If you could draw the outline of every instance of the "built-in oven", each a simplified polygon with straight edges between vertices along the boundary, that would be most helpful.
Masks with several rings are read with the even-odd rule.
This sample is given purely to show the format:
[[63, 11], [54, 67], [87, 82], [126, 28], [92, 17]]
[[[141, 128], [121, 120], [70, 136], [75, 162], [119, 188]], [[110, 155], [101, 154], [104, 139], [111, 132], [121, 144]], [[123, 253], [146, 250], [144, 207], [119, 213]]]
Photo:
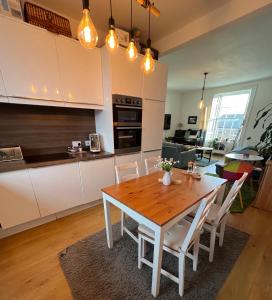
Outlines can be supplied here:
[[113, 117], [114, 139], [114, 143], [115, 153], [117, 154], [141, 151], [142, 120], [142, 99], [140, 98], [121, 95], [116, 95], [116, 93], [113, 97]]

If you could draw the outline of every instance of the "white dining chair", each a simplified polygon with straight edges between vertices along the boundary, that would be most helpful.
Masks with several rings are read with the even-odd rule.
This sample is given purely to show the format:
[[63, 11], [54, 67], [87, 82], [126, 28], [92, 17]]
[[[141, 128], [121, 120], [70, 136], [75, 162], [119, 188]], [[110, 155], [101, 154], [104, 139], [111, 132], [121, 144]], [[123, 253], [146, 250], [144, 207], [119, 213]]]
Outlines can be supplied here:
[[155, 166], [159, 163], [160, 159], [160, 156], [157, 156], [153, 157], [147, 158], [144, 160], [145, 164], [145, 171], [146, 175], [148, 175], [157, 171], [159, 171], [159, 169]]
[[[219, 237], [219, 246], [222, 247], [223, 243], [226, 223], [228, 217], [230, 213], [230, 208], [237, 195], [240, 191], [242, 186], [248, 175], [248, 173], [244, 173], [240, 179], [235, 181], [227, 196], [225, 200], [221, 206], [215, 203], [212, 206], [209, 213], [203, 226], [204, 230], [210, 232], [210, 242], [208, 247], [204, 245], [200, 244], [200, 248], [208, 252], [209, 252], [209, 261], [212, 262], [214, 257], [214, 252], [216, 237]], [[217, 231], [220, 226], [219, 233]]]
[[[137, 161], [134, 162], [126, 163], [125, 164], [115, 165], [116, 180], [118, 184], [129, 180], [134, 179], [139, 177], [139, 169]], [[138, 238], [125, 226], [125, 220], [126, 216], [124, 212], [122, 210], [121, 213], [121, 233], [122, 237], [124, 233], [125, 232], [137, 242], [138, 242]]]
[[[179, 284], [179, 295], [183, 297], [184, 289], [185, 258], [188, 257], [193, 260], [193, 271], [197, 270], [199, 247], [199, 240], [203, 225], [213, 203], [217, 197], [218, 189], [215, 189], [210, 195], [202, 200], [197, 210], [196, 214], [192, 223], [184, 219], [180, 221], [164, 233], [163, 250], [179, 258], [178, 265], [179, 263], [178, 272], [178, 277], [161, 268], [161, 273], [175, 282]], [[145, 258], [145, 243], [146, 241], [154, 245], [154, 231], [143, 225], [139, 225], [138, 230], [138, 268], [141, 269], [143, 263], [153, 268], [153, 263]], [[193, 246], [193, 254], [189, 253], [189, 251]]]

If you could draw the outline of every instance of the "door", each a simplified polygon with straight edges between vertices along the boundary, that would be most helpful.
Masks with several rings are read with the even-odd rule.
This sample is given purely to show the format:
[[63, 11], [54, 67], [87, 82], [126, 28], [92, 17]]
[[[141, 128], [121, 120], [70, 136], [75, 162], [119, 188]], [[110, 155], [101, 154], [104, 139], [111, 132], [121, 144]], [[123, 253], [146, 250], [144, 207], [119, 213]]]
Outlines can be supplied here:
[[2, 71], [7, 95], [10, 96], [49, 100], [60, 100], [60, 94], [59, 75], [55, 41], [55, 35], [45, 30], [23, 22], [4, 17], [0, 17], [0, 37], [1, 41], [0, 54], [0, 68]]
[[146, 99], [151, 99], [164, 101], [166, 100], [167, 82], [168, 75], [167, 66], [158, 62], [156, 62], [155, 68], [154, 72], [148, 75], [144, 75], [143, 78], [143, 98]]
[[83, 204], [83, 196], [81, 186], [79, 168], [79, 163], [70, 163], [61, 165], [38, 168], [34, 168], [30, 170], [30, 174], [33, 185], [42, 217], [52, 214]]
[[3, 229], [7, 228], [27, 222], [39, 218], [40, 214], [28, 172], [27, 170], [20, 170], [16, 171], [0, 173], [0, 223]]
[[129, 61], [126, 56], [126, 50], [121, 48], [120, 48], [112, 53], [110, 53], [112, 74], [111, 73], [112, 83], [112, 94], [118, 94], [131, 96], [138, 97], [142, 97], [142, 86], [143, 74], [140, 67], [141, 58], [139, 56], [136, 61], [132, 62]]
[[90, 161], [83, 161], [79, 163], [82, 182], [83, 192], [84, 198], [83, 202], [86, 203], [94, 201], [102, 198], [102, 194], [101, 189], [104, 187], [109, 186], [115, 184], [114, 162], [114, 158], [112, 156], [111, 158], [101, 159]]
[[61, 85], [62, 85], [64, 100], [67, 101], [76, 103], [91, 104], [103, 105], [102, 69], [101, 64], [101, 56], [100, 49], [96, 48], [91, 50], [86, 49], [81, 46], [79, 42], [63, 36], [57, 36], [56, 41], [60, 70]]
[[165, 102], [152, 100], [144, 99], [143, 106], [143, 118], [142, 141], [142, 151], [146, 151], [157, 150], [162, 148], [163, 133], [164, 117], [165, 106]]

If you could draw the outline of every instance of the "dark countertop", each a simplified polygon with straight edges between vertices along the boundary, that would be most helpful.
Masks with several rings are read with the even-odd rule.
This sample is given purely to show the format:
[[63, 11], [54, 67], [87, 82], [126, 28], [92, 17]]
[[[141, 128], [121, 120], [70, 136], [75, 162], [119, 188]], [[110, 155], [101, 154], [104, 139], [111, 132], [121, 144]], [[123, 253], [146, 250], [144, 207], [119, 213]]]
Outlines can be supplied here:
[[97, 153], [85, 152], [76, 154], [60, 153], [44, 155], [41, 155], [25, 157], [24, 160], [16, 161], [4, 162], [0, 162], [0, 173], [3, 172], [13, 171], [22, 169], [35, 168], [49, 166], [64, 164], [69, 163], [82, 161], [86, 161], [100, 159], [111, 157], [114, 155], [112, 153], [101, 151], [103, 152]]

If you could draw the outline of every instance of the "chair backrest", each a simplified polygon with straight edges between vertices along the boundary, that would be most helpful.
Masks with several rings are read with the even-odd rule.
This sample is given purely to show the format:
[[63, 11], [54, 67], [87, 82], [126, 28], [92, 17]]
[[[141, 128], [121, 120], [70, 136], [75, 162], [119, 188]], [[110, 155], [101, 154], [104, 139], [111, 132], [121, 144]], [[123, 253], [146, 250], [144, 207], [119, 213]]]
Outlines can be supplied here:
[[203, 199], [202, 200], [198, 208], [192, 223], [188, 232], [181, 247], [181, 249], [185, 254], [191, 243], [197, 235], [199, 235], [203, 225], [209, 212], [211, 207], [215, 200], [217, 196], [219, 188], [216, 188], [210, 195]]
[[229, 180], [227, 181], [233, 182], [241, 178], [245, 172], [249, 174], [247, 175], [250, 176], [253, 171], [253, 166], [251, 163], [243, 161], [233, 161], [228, 164], [224, 166], [223, 173], [223, 178]]
[[144, 162], [145, 162], [145, 171], [146, 175], [148, 175], [155, 172], [159, 170], [156, 166], [159, 162], [160, 160], [160, 156], [156, 156], [158, 157], [154, 157], [146, 158]]
[[230, 208], [232, 204], [240, 190], [243, 184], [248, 176], [248, 174], [249, 173], [245, 172], [240, 179], [236, 180], [232, 186], [228, 194], [219, 211], [217, 215], [215, 220], [213, 220], [215, 224], [219, 224], [222, 219], [225, 215], [229, 213]]
[[122, 182], [137, 178], [139, 177], [139, 170], [137, 161], [134, 162], [126, 163], [125, 164], [115, 165], [116, 180], [118, 184]]

